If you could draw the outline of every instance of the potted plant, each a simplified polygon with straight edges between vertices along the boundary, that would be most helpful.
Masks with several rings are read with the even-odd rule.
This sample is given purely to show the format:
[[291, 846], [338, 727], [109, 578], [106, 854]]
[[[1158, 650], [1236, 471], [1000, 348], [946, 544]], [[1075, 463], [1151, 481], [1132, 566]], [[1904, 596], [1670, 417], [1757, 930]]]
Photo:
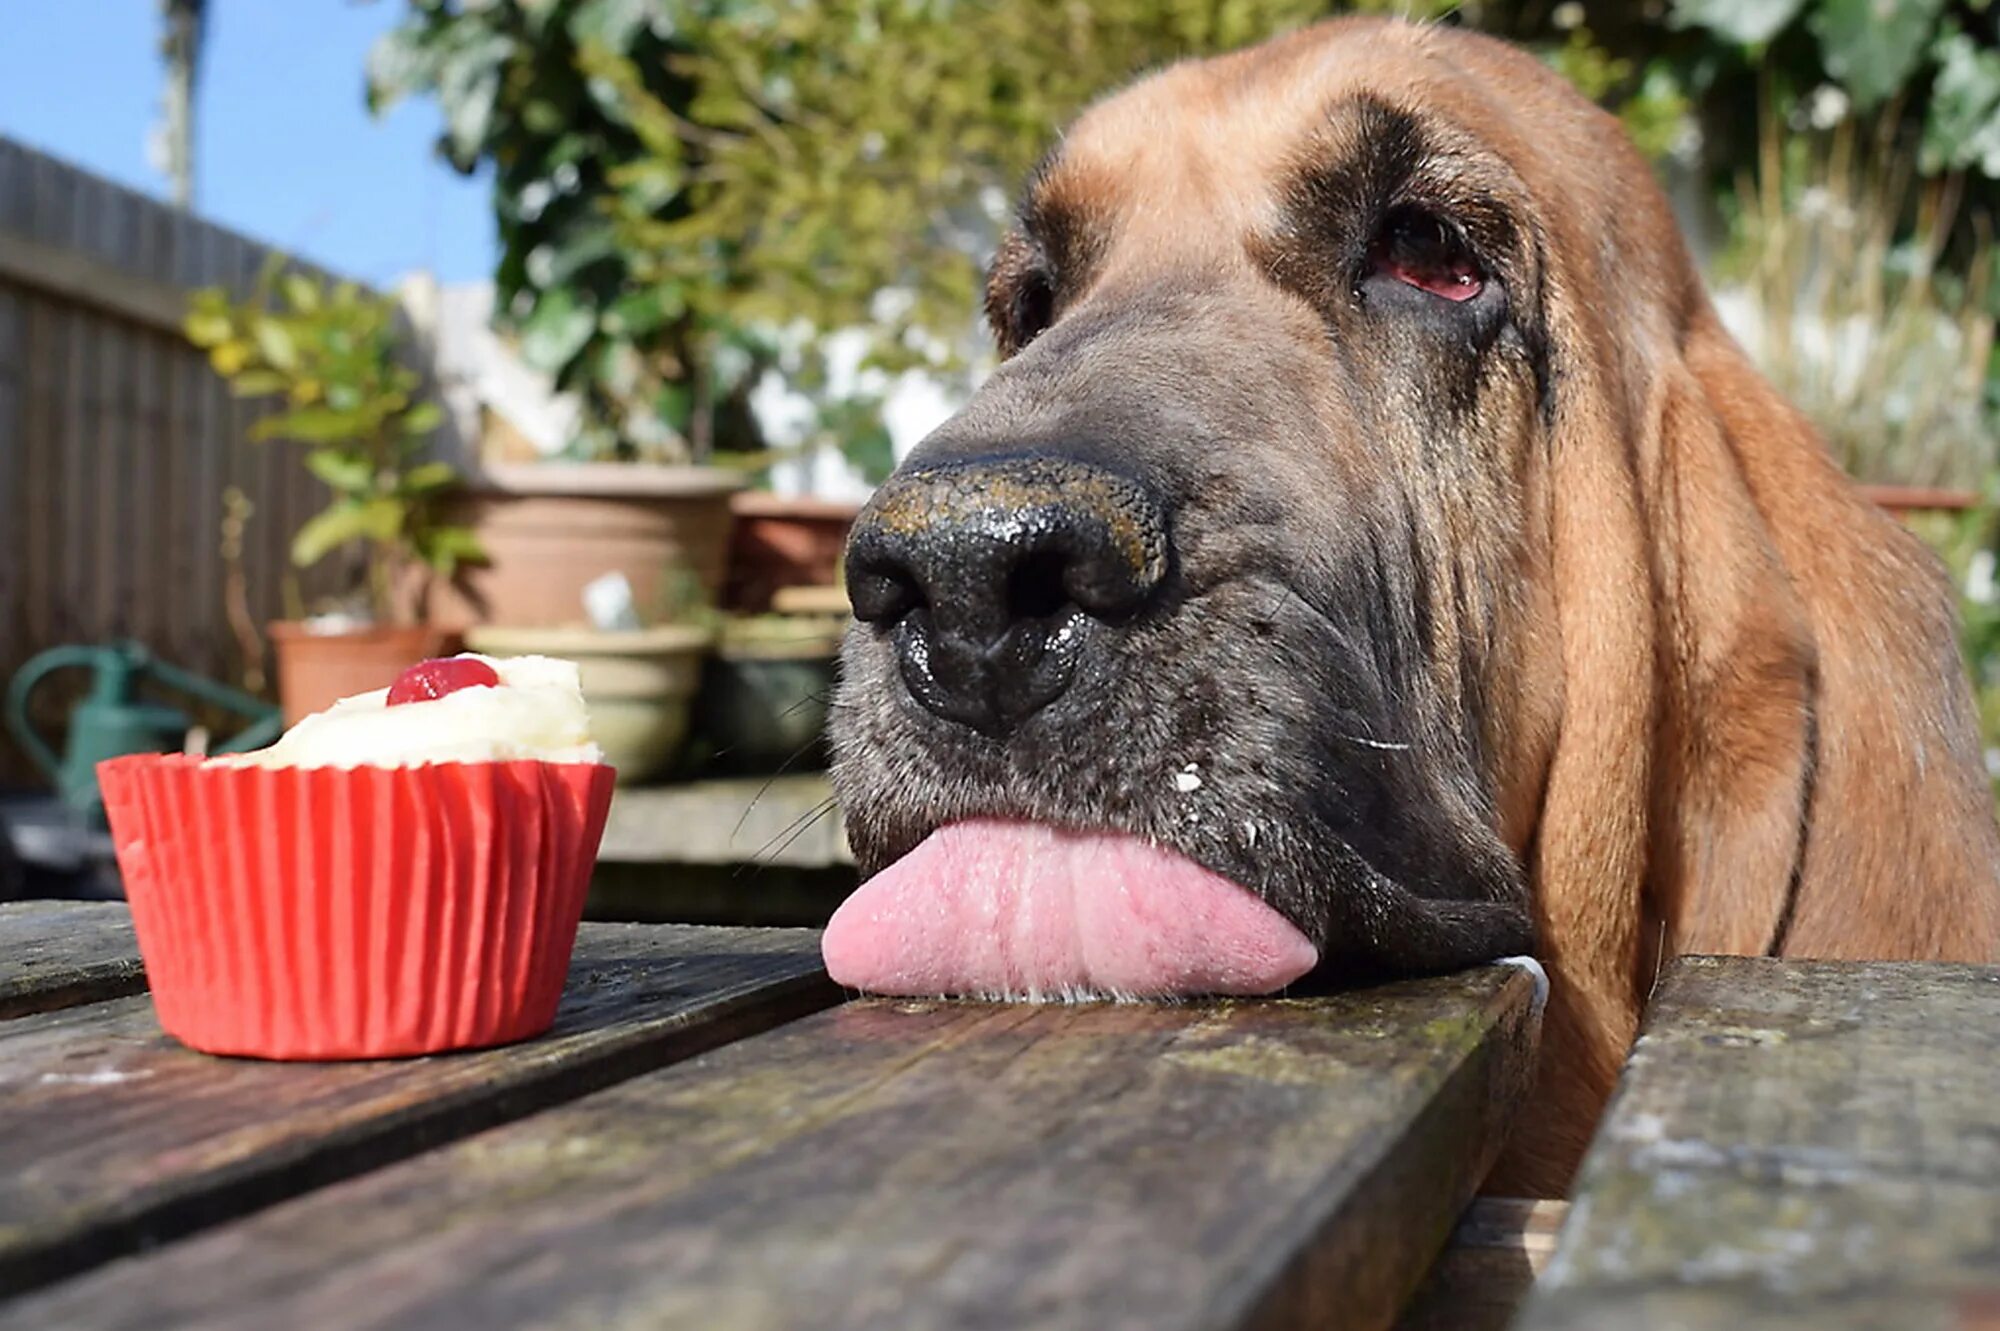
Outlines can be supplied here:
[[861, 508], [860, 502], [804, 497], [781, 496], [768, 491], [746, 490], [731, 496], [733, 516], [725, 605], [731, 610], [755, 615], [771, 609], [776, 594], [785, 588], [831, 586], [852, 525]]
[[840, 646], [853, 615], [840, 588], [815, 586], [782, 588], [776, 593], [772, 612], [725, 617], [695, 705], [704, 765], [720, 772], [746, 774], [819, 769], [826, 761], [825, 732], [837, 675]]
[[431, 586], [430, 621], [458, 632], [478, 626], [525, 628], [580, 623], [584, 620], [584, 588], [606, 574], [619, 573], [629, 582], [641, 621], [653, 625], [671, 620], [676, 578], [690, 574], [712, 600], [719, 593], [725, 577], [731, 518], [729, 496], [744, 484], [738, 474], [718, 468], [625, 462], [551, 462], [488, 465], [448, 500], [445, 516], [471, 534], [485, 556], [478, 564], [461, 563], [454, 576]]
[[470, 629], [465, 638], [470, 649], [493, 656], [552, 655], [576, 661], [593, 737], [614, 769], [619, 785], [640, 784], [667, 769], [680, 754], [688, 734], [691, 706], [702, 678], [702, 662], [714, 637], [710, 629], [700, 624], [683, 623], [640, 628], [603, 630], [581, 626], [544, 628], [487, 626]]
[[571, 622], [553, 626], [477, 626], [467, 631], [466, 641], [473, 650], [496, 656], [555, 655], [576, 661], [594, 735], [622, 785], [643, 782], [669, 768], [680, 755], [689, 731], [690, 710], [703, 676], [703, 661], [714, 638], [715, 613], [705, 589], [691, 571], [682, 568], [666, 576], [664, 595], [653, 603], [654, 621], [642, 624], [632, 602], [630, 585], [614, 574], [589, 589], [594, 623]]
[[[833, 587], [849, 533], [862, 505], [858, 501], [785, 495], [760, 489], [740, 491], [730, 499], [734, 516], [724, 605], [738, 614], [762, 614], [772, 609], [775, 596], [788, 588]], [[885, 422], [886, 395], [879, 380], [871, 384], [858, 368], [839, 386], [825, 343], [781, 348], [773, 361], [787, 386], [802, 397], [803, 416], [788, 432], [794, 439], [740, 460], [766, 478], [779, 462], [794, 461], [815, 464], [823, 457], [838, 458], [850, 474], [872, 487], [887, 479], [895, 464], [893, 441]]]
[[291, 543], [291, 560], [300, 570], [337, 556], [343, 560], [348, 585], [323, 613], [271, 624], [281, 701], [288, 724], [344, 695], [387, 685], [409, 664], [444, 651], [447, 636], [423, 615], [425, 584], [482, 555], [475, 535], [441, 514], [459, 475], [449, 463], [424, 459], [425, 443], [442, 419], [438, 407], [419, 398], [420, 376], [399, 358], [401, 338], [395, 301], [357, 287], [280, 270], [269, 264], [251, 296], [237, 302], [222, 288], [201, 289], [192, 296], [185, 332], [240, 397], [277, 399], [280, 408], [251, 427], [252, 440], [289, 440], [305, 445], [303, 465], [331, 491], [329, 506], [302, 524]]

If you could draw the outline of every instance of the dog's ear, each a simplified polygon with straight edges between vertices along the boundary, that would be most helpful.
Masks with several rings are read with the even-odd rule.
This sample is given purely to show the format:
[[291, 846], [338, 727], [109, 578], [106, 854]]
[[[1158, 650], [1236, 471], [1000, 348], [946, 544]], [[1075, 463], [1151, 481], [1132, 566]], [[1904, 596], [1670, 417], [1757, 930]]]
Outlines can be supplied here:
[[1813, 625], [1753, 490], [1746, 457], [1819, 449], [1804, 420], [1791, 410], [1759, 418], [1752, 434], [1733, 433], [1719, 405], [1756, 374], [1732, 345], [1728, 358], [1714, 353], [1705, 330], [1696, 334], [1700, 370], [1678, 353], [1665, 357], [1651, 384], [1637, 461], [1641, 503], [1656, 587], [1657, 714], [1650, 780], [1650, 847], [1643, 916], [1657, 937], [1640, 941], [1662, 952], [1761, 955], [1775, 950], [1786, 927], [1810, 813], [1816, 734], [1817, 649]]
[[[1550, 306], [1552, 344], [1562, 349], [1546, 473], [1537, 492], [1548, 533], [1547, 585], [1553, 589], [1554, 656], [1534, 673], [1560, 679], [1533, 827], [1526, 846], [1539, 954], [1551, 973], [1552, 991], [1544, 1019], [1536, 1102], [1547, 1110], [1533, 1133], [1520, 1133], [1498, 1171], [1507, 1185], [1532, 1189], [1528, 1195], [1559, 1195], [1580, 1156], [1634, 1037], [1644, 991], [1642, 945], [1650, 834], [1652, 754], [1660, 691], [1655, 652], [1660, 619], [1640, 474], [1645, 432], [1643, 396], [1627, 389], [1624, 358], [1607, 352], [1637, 319], [1600, 300], [1556, 300]], [[1550, 285], [1597, 291], [1598, 285], [1558, 269]], [[1577, 247], [1552, 245], [1551, 262], [1559, 266]]]
[[[1727, 701], [1700, 691], [1715, 688], [1716, 673], [1696, 673], [1683, 712], [1700, 712], [1697, 740], [1724, 735], [1716, 760], [1692, 770], [1680, 791], [1661, 788], [1681, 812], [1679, 882], [1656, 884], [1680, 950], [1763, 951], [1797, 956], [1991, 961], [2000, 955], [2000, 836], [1958, 643], [1954, 593], [1938, 561], [1912, 534], [1865, 499], [1835, 466], [1813, 427], [1760, 376], [1702, 301], [1684, 339], [1684, 365], [1700, 393], [1700, 413], [1723, 446], [1784, 575], [1742, 610], [1757, 616], [1764, 645], [1746, 664], [1720, 674], [1729, 683], [1764, 681]], [[1811, 743], [1794, 873], [1780, 894], [1767, 881], [1738, 885], [1752, 866], [1766, 875], [1782, 856], [1745, 862], [1732, 838], [1762, 818], [1775, 839], [1784, 812], [1780, 710], [1793, 707], [1779, 673], [1779, 644], [1789, 640], [1809, 689], [1802, 695]], [[1715, 802], [1763, 798], [1767, 805], [1748, 819]], [[1718, 613], [1713, 592], [1692, 586], [1699, 615]], [[1694, 569], [1703, 585], [1723, 576], [1719, 567]]]
[[1957, 642], [1952, 591], [1937, 561], [1910, 533], [1866, 500], [1833, 463], [1809, 421], [1762, 379], [1698, 293], [1635, 391], [1606, 363], [1574, 366], [1553, 450], [1551, 521], [1564, 685], [1561, 729], [1544, 788], [1532, 865], [1540, 937], [1583, 1012], [1580, 1040], [1594, 1050], [1623, 1048], [1660, 958], [1682, 952], [1988, 960], [2000, 954], [2000, 841]]
[[1544, 1025], [1545, 1069], [1537, 1092], [1554, 1124], [1535, 1144], [1543, 1159], [1510, 1160], [1522, 1177], [1545, 1181], [1573, 1160], [1615, 1078], [1661, 958], [1682, 952], [1991, 960], [2000, 955], [2000, 841], [1958, 647], [1952, 590], [1935, 558], [1906, 530], [1866, 500], [1831, 460], [1813, 426], [1763, 379], [1720, 325], [1689, 271], [1686, 299], [1634, 313], [1574, 301], [1554, 313], [1558, 346], [1587, 349], [1626, 346], [1653, 347], [1626, 356], [1575, 354], [1564, 363], [1545, 494], [1562, 684], [1560, 714], [1529, 851], [1539, 945], [1556, 984]]
[[1051, 317], [1053, 300], [1048, 276], [1035, 247], [1019, 230], [1010, 230], [1003, 238], [988, 269], [983, 302], [987, 321], [1003, 359], [1011, 357], [1042, 330]]

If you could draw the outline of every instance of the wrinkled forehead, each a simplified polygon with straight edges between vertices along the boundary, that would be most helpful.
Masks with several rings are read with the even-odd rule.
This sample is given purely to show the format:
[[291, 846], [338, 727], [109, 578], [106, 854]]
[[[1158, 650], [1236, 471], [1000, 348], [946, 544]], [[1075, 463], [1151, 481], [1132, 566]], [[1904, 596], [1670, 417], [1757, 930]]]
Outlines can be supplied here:
[[[1607, 120], [1530, 57], [1502, 44], [1446, 29], [1375, 21], [1336, 21], [1231, 55], [1171, 67], [1092, 107], [1075, 123], [1029, 184], [1022, 218], [1033, 232], [1114, 237], [1129, 257], [1232, 258], [1246, 237], [1272, 230], [1307, 175], [1376, 170], [1388, 158], [1398, 169], [1425, 172], [1441, 192], [1475, 194], [1521, 212], [1606, 216], [1616, 209], [1615, 169], [1624, 145], [1605, 142]], [[1607, 164], [1599, 173], [1562, 169], [1580, 159]]]

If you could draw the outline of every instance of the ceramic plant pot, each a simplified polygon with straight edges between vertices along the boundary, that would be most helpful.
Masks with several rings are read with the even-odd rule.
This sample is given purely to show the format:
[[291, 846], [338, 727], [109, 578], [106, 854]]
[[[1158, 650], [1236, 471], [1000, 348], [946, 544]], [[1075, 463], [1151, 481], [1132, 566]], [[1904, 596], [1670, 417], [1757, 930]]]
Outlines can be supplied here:
[[826, 763], [825, 733], [845, 619], [821, 615], [769, 615], [735, 620], [725, 625], [707, 670], [697, 706], [698, 722], [711, 767], [720, 772], [746, 774], [818, 770]]
[[347, 696], [388, 687], [408, 665], [453, 651], [455, 636], [431, 625], [316, 631], [310, 622], [280, 621], [267, 625], [276, 656], [278, 686], [284, 722], [287, 727]]
[[631, 631], [601, 631], [578, 628], [521, 628], [490, 626], [467, 631], [466, 640], [471, 650], [494, 656], [546, 655], [576, 661], [593, 736], [623, 785], [641, 782], [665, 770], [678, 756], [687, 737], [691, 705], [700, 682], [703, 659], [714, 638], [708, 629], [682, 625], [670, 625]]
[[729, 497], [743, 483], [739, 474], [721, 469], [630, 464], [548, 464], [490, 466], [450, 504], [447, 517], [471, 528], [488, 556], [484, 564], [466, 568], [449, 584], [429, 588], [425, 618], [450, 628], [547, 626], [585, 623], [583, 588], [606, 573], [621, 572], [632, 586], [635, 606], [643, 623], [667, 623], [686, 610], [689, 577], [711, 604], [719, 598], [726, 575], [731, 519]]
[[741, 491], [730, 498], [734, 521], [730, 543], [728, 580], [723, 604], [733, 612], [757, 614], [773, 608], [773, 595], [786, 587], [832, 584], [860, 503], [803, 498], [788, 498], [764, 492]]

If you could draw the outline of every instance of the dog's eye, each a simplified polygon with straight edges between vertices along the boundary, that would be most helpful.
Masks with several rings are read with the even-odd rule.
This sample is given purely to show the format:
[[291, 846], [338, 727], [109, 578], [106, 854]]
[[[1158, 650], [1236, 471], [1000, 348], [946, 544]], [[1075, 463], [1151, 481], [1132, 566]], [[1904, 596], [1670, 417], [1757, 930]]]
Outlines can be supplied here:
[[1370, 262], [1375, 272], [1453, 302], [1465, 302], [1479, 295], [1485, 286], [1485, 275], [1475, 255], [1454, 229], [1434, 215], [1419, 209], [1401, 208], [1388, 215], [1370, 250]]

